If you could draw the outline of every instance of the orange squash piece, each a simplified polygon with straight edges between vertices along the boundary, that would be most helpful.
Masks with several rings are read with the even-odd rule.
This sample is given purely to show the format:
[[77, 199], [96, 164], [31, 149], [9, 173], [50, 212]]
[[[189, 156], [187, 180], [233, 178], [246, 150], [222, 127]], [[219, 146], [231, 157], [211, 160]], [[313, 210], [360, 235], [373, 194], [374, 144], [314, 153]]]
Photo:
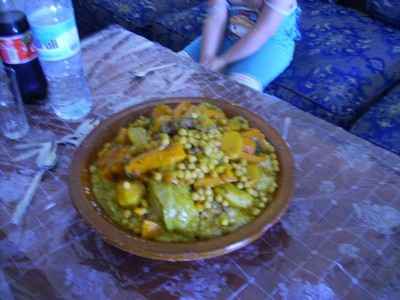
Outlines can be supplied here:
[[194, 185], [196, 188], [207, 187], [213, 187], [224, 184], [225, 183], [221, 178], [217, 177], [213, 177], [209, 176], [201, 179], [198, 179], [194, 184]]
[[158, 168], [171, 166], [185, 159], [186, 158], [186, 154], [182, 145], [180, 144], [174, 144], [162, 150], [154, 150], [146, 152], [132, 159], [125, 168], [125, 171], [128, 173], [133, 174], [138, 176], [147, 172]]
[[173, 111], [170, 106], [169, 106], [165, 104], [159, 104], [153, 109], [152, 113], [152, 117], [155, 119], [156, 119], [162, 116], [171, 116], [173, 115]]
[[254, 163], [250, 163], [247, 167], [247, 173], [251, 184], [255, 184], [260, 180], [263, 175], [263, 171], [262, 170], [258, 165]]
[[112, 179], [115, 177], [119, 177], [124, 175], [124, 164], [125, 160], [129, 157], [129, 147], [121, 146], [116, 146], [104, 152], [99, 158], [98, 163], [101, 174], [107, 179]]
[[221, 175], [221, 179], [225, 182], [223, 183], [230, 183], [235, 182], [237, 181], [237, 177], [234, 174], [232, 170], [233, 169], [228, 169]]
[[211, 119], [217, 120], [220, 119], [226, 119], [226, 117], [225, 113], [215, 106], [206, 104], [200, 104], [198, 107], [200, 113], [203, 114], [204, 114]]
[[175, 178], [173, 174], [173, 172], [169, 171], [167, 171], [163, 173], [163, 178], [165, 182], [169, 183], [173, 183], [173, 182]]
[[254, 140], [254, 139], [259, 140], [264, 140], [265, 138], [264, 134], [258, 129], [254, 128], [250, 128], [242, 133], [243, 138], [244, 137], [247, 137]]
[[192, 108], [192, 104], [189, 102], [183, 101], [185, 102], [180, 102], [176, 107], [173, 112], [174, 118], [179, 118], [181, 117], [188, 111]]
[[148, 220], [144, 220], [142, 224], [142, 228], [141, 233], [143, 238], [148, 239], [152, 239], [156, 237], [162, 233], [162, 227], [158, 224], [152, 221]]
[[222, 139], [222, 145], [221, 147], [223, 152], [227, 155], [232, 158], [238, 158], [243, 149], [243, 139], [239, 132], [235, 131], [228, 131], [223, 134]]
[[167, 123], [173, 120], [172, 116], [166, 115], [162, 115], [157, 118], [153, 119], [153, 122], [151, 128], [150, 128], [152, 132], [158, 132], [160, 131], [162, 126]]

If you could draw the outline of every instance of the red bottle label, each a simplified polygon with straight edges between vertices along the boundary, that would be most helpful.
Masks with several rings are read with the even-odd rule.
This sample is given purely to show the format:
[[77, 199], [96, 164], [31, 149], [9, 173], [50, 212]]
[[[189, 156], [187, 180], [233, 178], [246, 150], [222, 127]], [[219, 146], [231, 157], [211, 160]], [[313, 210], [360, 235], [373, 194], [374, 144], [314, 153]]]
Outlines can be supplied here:
[[37, 52], [34, 47], [31, 32], [27, 31], [26, 33], [19, 35], [8, 37], [0, 37], [0, 56], [5, 63], [10, 64], [22, 64], [30, 61], [37, 58]]

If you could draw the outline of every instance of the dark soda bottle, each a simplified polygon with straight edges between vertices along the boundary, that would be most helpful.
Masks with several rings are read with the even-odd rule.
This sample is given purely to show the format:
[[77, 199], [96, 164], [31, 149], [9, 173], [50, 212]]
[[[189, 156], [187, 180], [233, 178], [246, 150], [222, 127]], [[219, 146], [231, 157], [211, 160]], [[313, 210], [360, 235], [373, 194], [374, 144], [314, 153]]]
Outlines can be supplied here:
[[23, 12], [15, 8], [10, 0], [0, 0], [0, 55], [1, 59], [5, 65], [10, 67], [15, 70], [18, 83], [24, 103], [35, 103], [46, 98], [47, 90], [47, 82], [40, 64], [36, 50], [33, 45], [32, 36], [26, 16]]

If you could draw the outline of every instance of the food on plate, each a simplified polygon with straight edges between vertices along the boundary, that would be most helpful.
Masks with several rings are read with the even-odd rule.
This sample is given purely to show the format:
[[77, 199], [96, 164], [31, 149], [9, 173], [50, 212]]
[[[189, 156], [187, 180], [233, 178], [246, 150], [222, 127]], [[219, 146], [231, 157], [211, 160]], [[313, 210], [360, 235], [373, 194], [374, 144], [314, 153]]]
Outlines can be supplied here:
[[218, 107], [208, 103], [194, 104], [186, 101], [174, 106], [164, 104], [156, 105], [149, 116], [141, 116], [119, 131], [113, 140], [105, 144], [99, 152], [95, 161], [90, 168], [92, 188], [96, 200], [110, 219], [121, 227], [145, 239], [168, 242], [181, 242], [208, 239], [226, 234], [254, 220], [270, 203], [278, 186], [279, 164], [275, 150], [260, 130], [250, 126], [248, 120], [240, 116], [228, 116]]

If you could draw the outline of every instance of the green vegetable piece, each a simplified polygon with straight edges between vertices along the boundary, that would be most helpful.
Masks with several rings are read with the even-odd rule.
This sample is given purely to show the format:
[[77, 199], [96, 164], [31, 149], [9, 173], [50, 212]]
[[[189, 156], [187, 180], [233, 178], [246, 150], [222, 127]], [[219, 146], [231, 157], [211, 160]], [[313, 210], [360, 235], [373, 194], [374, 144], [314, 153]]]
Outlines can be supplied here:
[[231, 130], [237, 131], [244, 130], [249, 128], [249, 124], [247, 120], [239, 115], [228, 120], [228, 122], [227, 127]]
[[198, 236], [203, 239], [207, 239], [219, 236], [223, 234], [224, 233], [221, 225], [218, 218], [214, 216], [210, 217], [200, 219], [199, 229], [198, 232]]
[[116, 199], [116, 192], [115, 183], [111, 181], [106, 179], [100, 175], [100, 173], [97, 169], [92, 175], [92, 182], [93, 192], [96, 197], [96, 199], [100, 206], [111, 219], [117, 223], [122, 225], [123, 215], [123, 209], [117, 204]]
[[258, 181], [255, 187], [256, 187], [257, 190], [262, 190], [264, 191], [268, 189], [274, 182], [274, 178], [270, 176], [268, 176], [264, 171], [261, 177]]
[[199, 216], [193, 201], [188, 187], [153, 181], [151, 181], [149, 185], [150, 195], [150, 201], [153, 208], [158, 214], [163, 221], [168, 231], [174, 231], [185, 234], [187, 236], [193, 236], [197, 231], [199, 223]]
[[141, 151], [145, 149], [149, 142], [149, 136], [145, 128], [139, 127], [130, 127], [128, 130], [128, 135], [129, 139], [131, 142], [135, 147], [136, 148]]
[[231, 207], [226, 209], [226, 212], [230, 220], [229, 231], [232, 231], [248, 223], [252, 220], [252, 217], [241, 209]]
[[116, 189], [117, 201], [120, 206], [125, 207], [133, 207], [139, 205], [143, 196], [145, 192], [145, 188], [143, 184], [137, 181], [132, 182], [124, 181], [117, 184]]
[[226, 184], [216, 189], [217, 193], [218, 194], [222, 195], [228, 202], [231, 206], [241, 208], [246, 208], [250, 207], [253, 203], [254, 199], [251, 195], [232, 184]]

